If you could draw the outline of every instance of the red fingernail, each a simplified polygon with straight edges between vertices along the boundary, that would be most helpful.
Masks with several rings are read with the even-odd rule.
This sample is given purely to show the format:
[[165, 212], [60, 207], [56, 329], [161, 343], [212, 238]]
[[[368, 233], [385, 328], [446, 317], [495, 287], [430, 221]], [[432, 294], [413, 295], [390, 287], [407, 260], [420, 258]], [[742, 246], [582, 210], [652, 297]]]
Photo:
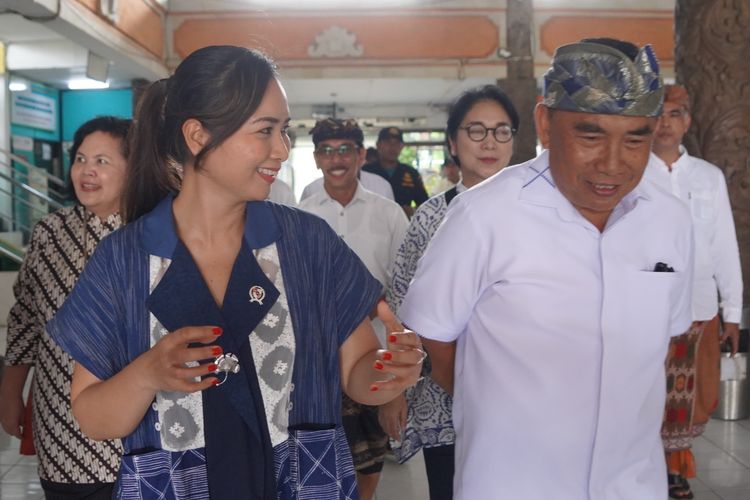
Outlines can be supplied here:
[[212, 385], [216, 386], [217, 384], [218, 386], [220, 382], [219, 382], [218, 378], [214, 378], [212, 382]]
[[215, 372], [217, 368], [217, 365], [213, 363], [212, 363], [208, 365], [209, 372]]
[[374, 368], [378, 370], [382, 370], [384, 367], [383, 363], [379, 361], [375, 361]]
[[213, 334], [219, 336], [217, 335], [221, 335], [223, 331], [222, 328], [218, 327], [214, 327], [212, 330]]
[[378, 391], [378, 386], [373, 384], [372, 386], [371, 384], [370, 390], [373, 392]]
[[388, 352], [384, 352], [382, 356], [383, 360], [392, 360], [392, 353]]
[[221, 355], [223, 351], [221, 347], [217, 346], [212, 348], [212, 353], [214, 356], [218, 356]]
[[397, 341], [397, 337], [394, 335], [390, 335], [389, 338], [389, 342], [391, 342], [393, 343]]

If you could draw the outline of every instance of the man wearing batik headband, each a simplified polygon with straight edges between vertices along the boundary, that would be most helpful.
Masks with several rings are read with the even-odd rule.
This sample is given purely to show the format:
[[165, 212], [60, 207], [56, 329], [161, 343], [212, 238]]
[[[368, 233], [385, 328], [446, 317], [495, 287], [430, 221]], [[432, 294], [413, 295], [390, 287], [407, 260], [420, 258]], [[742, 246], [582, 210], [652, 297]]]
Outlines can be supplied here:
[[484, 498], [536, 500], [664, 500], [667, 494], [666, 471], [659, 432], [665, 401], [664, 364], [670, 335], [680, 335], [691, 323], [690, 292], [693, 256], [690, 216], [683, 204], [648, 182], [641, 182], [662, 102], [663, 89], [655, 57], [649, 46], [640, 49], [627, 42], [596, 38], [558, 48], [545, 78], [545, 95], [535, 112], [536, 128], [545, 151], [536, 159], [507, 169], [457, 197], [423, 257], [399, 312], [401, 320], [423, 336], [434, 365], [452, 363], [450, 342], [456, 341], [453, 417], [457, 435], [454, 489], [456, 500]]
[[[685, 334], [672, 339], [667, 362], [667, 402], [662, 433], [667, 459], [670, 494], [671, 498], [693, 498], [687, 479], [695, 476], [694, 457], [690, 449], [694, 438], [701, 434], [710, 415], [716, 408], [718, 398], [720, 342], [729, 339], [732, 351], [737, 352], [743, 288], [739, 251], [726, 182], [722, 171], [714, 165], [688, 154], [681, 143], [690, 126], [689, 97], [685, 88], [678, 85], [667, 85], [665, 94], [664, 109], [657, 128], [653, 148], [654, 154], [644, 175], [684, 202], [691, 210], [695, 242], [695, 264], [693, 292], [693, 324]], [[720, 333], [719, 307], [723, 318], [723, 334]]]
[[[315, 149], [314, 154], [316, 165], [323, 173], [323, 190], [303, 200], [299, 207], [323, 218], [357, 255], [371, 273], [383, 286], [391, 281], [391, 267], [408, 227], [408, 220], [400, 207], [395, 202], [364, 189], [358, 178], [359, 170], [364, 161], [363, 133], [355, 121], [328, 118], [317, 122], [311, 133]], [[357, 474], [359, 497], [363, 500], [371, 500], [375, 492], [388, 448], [388, 438], [378, 422], [377, 407], [363, 405], [342, 394], [342, 419]], [[385, 345], [385, 331], [378, 319], [374, 319], [373, 324]]]

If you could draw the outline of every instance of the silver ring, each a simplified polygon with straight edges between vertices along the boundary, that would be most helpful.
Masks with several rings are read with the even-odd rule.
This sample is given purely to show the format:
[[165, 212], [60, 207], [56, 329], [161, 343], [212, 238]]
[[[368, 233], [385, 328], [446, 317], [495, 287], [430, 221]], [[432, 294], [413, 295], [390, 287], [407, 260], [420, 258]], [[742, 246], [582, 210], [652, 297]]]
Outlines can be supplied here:
[[421, 347], [417, 349], [421, 354], [421, 358], [418, 363], [419, 364], [424, 362], [428, 355], [426, 351], [425, 351], [423, 347]]

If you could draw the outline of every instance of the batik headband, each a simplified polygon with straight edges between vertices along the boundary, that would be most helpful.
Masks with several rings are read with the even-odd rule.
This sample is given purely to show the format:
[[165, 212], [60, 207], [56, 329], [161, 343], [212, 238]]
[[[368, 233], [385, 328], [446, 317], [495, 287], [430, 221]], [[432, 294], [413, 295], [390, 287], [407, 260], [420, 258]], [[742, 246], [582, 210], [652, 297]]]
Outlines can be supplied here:
[[630, 116], [642, 116], [655, 117], [661, 114], [664, 90], [659, 74], [658, 63], [650, 44], [640, 49], [634, 61], [625, 54], [610, 46], [588, 42], [581, 42], [563, 46], [557, 49], [553, 58], [552, 66], [545, 75], [544, 104], [549, 108], [569, 111]]

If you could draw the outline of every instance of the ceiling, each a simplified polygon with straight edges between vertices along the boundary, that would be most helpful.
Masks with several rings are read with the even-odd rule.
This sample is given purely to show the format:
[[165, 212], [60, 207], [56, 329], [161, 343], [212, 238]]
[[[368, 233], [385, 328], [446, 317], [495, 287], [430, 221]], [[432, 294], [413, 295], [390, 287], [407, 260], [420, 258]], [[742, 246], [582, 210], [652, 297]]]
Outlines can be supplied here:
[[[329, 114], [335, 102], [337, 116], [358, 118], [376, 125], [402, 124], [413, 128], [443, 126], [446, 103], [453, 101], [464, 89], [495, 81], [492, 77], [449, 78], [445, 77], [402, 78], [370, 76], [360, 78], [342, 77], [301, 77], [297, 75], [286, 75], [283, 66], [280, 74], [288, 96], [293, 117], [302, 122], [314, 120], [320, 113]], [[6, 44], [8, 65], [14, 75], [66, 90], [69, 79], [85, 77], [89, 50], [101, 53], [101, 47], [93, 43], [81, 44], [62, 34], [47, 23], [32, 21], [13, 13], [0, 14], [0, 40]], [[108, 77], [110, 88], [129, 88], [134, 78], [149, 78], [137, 65], [129, 64], [129, 54], [125, 53], [110, 58]]]
[[108, 79], [112, 88], [130, 88], [132, 79], [159, 76], [154, 74], [154, 69], [147, 70], [132, 61], [132, 54], [125, 52], [119, 53], [105, 44], [106, 34], [96, 33], [92, 30], [87, 33], [85, 29], [77, 29], [57, 19], [48, 21], [42, 20], [32, 20], [19, 14], [8, 12], [3, 8], [8, 2], [0, 1], [0, 41], [6, 45], [6, 64], [13, 74], [66, 90], [69, 79], [85, 77], [89, 51], [109, 57]]
[[[504, 62], [498, 61], [498, 68], [490, 66], [481, 72], [464, 75], [460, 69], [447, 66], [441, 73], [421, 74], [418, 68], [407, 70], [363, 66], [340, 75], [330, 68], [287, 71], [282, 65], [280, 72], [289, 100], [293, 116], [302, 120], [312, 120], [320, 113], [335, 111], [338, 116], [353, 117], [377, 124], [401, 123], [411, 128], [443, 126], [446, 106], [465, 90], [476, 85], [492, 83], [503, 74]], [[69, 79], [85, 76], [89, 51], [110, 61], [108, 76], [111, 88], [128, 88], [136, 77], [152, 80], [166, 76], [168, 72], [165, 65], [149, 54], [134, 54], [133, 45], [126, 51], [127, 40], [118, 46], [107, 39], [109, 35], [96, 29], [93, 22], [81, 23], [73, 30], [56, 20], [35, 22], [13, 13], [0, 13], [0, 41], [6, 43], [8, 67], [14, 74], [64, 89]], [[275, 0], [155, 0], [174, 13], [243, 9], [279, 9], [302, 5], [308, 8], [315, 2], [322, 8], [340, 8], [345, 4], [348, 10], [378, 6], [382, 9], [386, 2], [403, 8], [408, 3], [452, 8], [458, 6], [485, 7], [505, 3], [499, 0], [361, 0], [355, 3], [349, 0]], [[648, 4], [648, 0], [576, 0], [534, 0], [535, 7], [555, 8], [564, 4], [587, 6], [610, 4], [616, 7], [626, 3]], [[24, 5], [41, 4], [47, 0], [0, 0], [0, 12], [10, 5], [22, 10]], [[649, 0], [657, 5], [672, 4], [674, 0]]]

